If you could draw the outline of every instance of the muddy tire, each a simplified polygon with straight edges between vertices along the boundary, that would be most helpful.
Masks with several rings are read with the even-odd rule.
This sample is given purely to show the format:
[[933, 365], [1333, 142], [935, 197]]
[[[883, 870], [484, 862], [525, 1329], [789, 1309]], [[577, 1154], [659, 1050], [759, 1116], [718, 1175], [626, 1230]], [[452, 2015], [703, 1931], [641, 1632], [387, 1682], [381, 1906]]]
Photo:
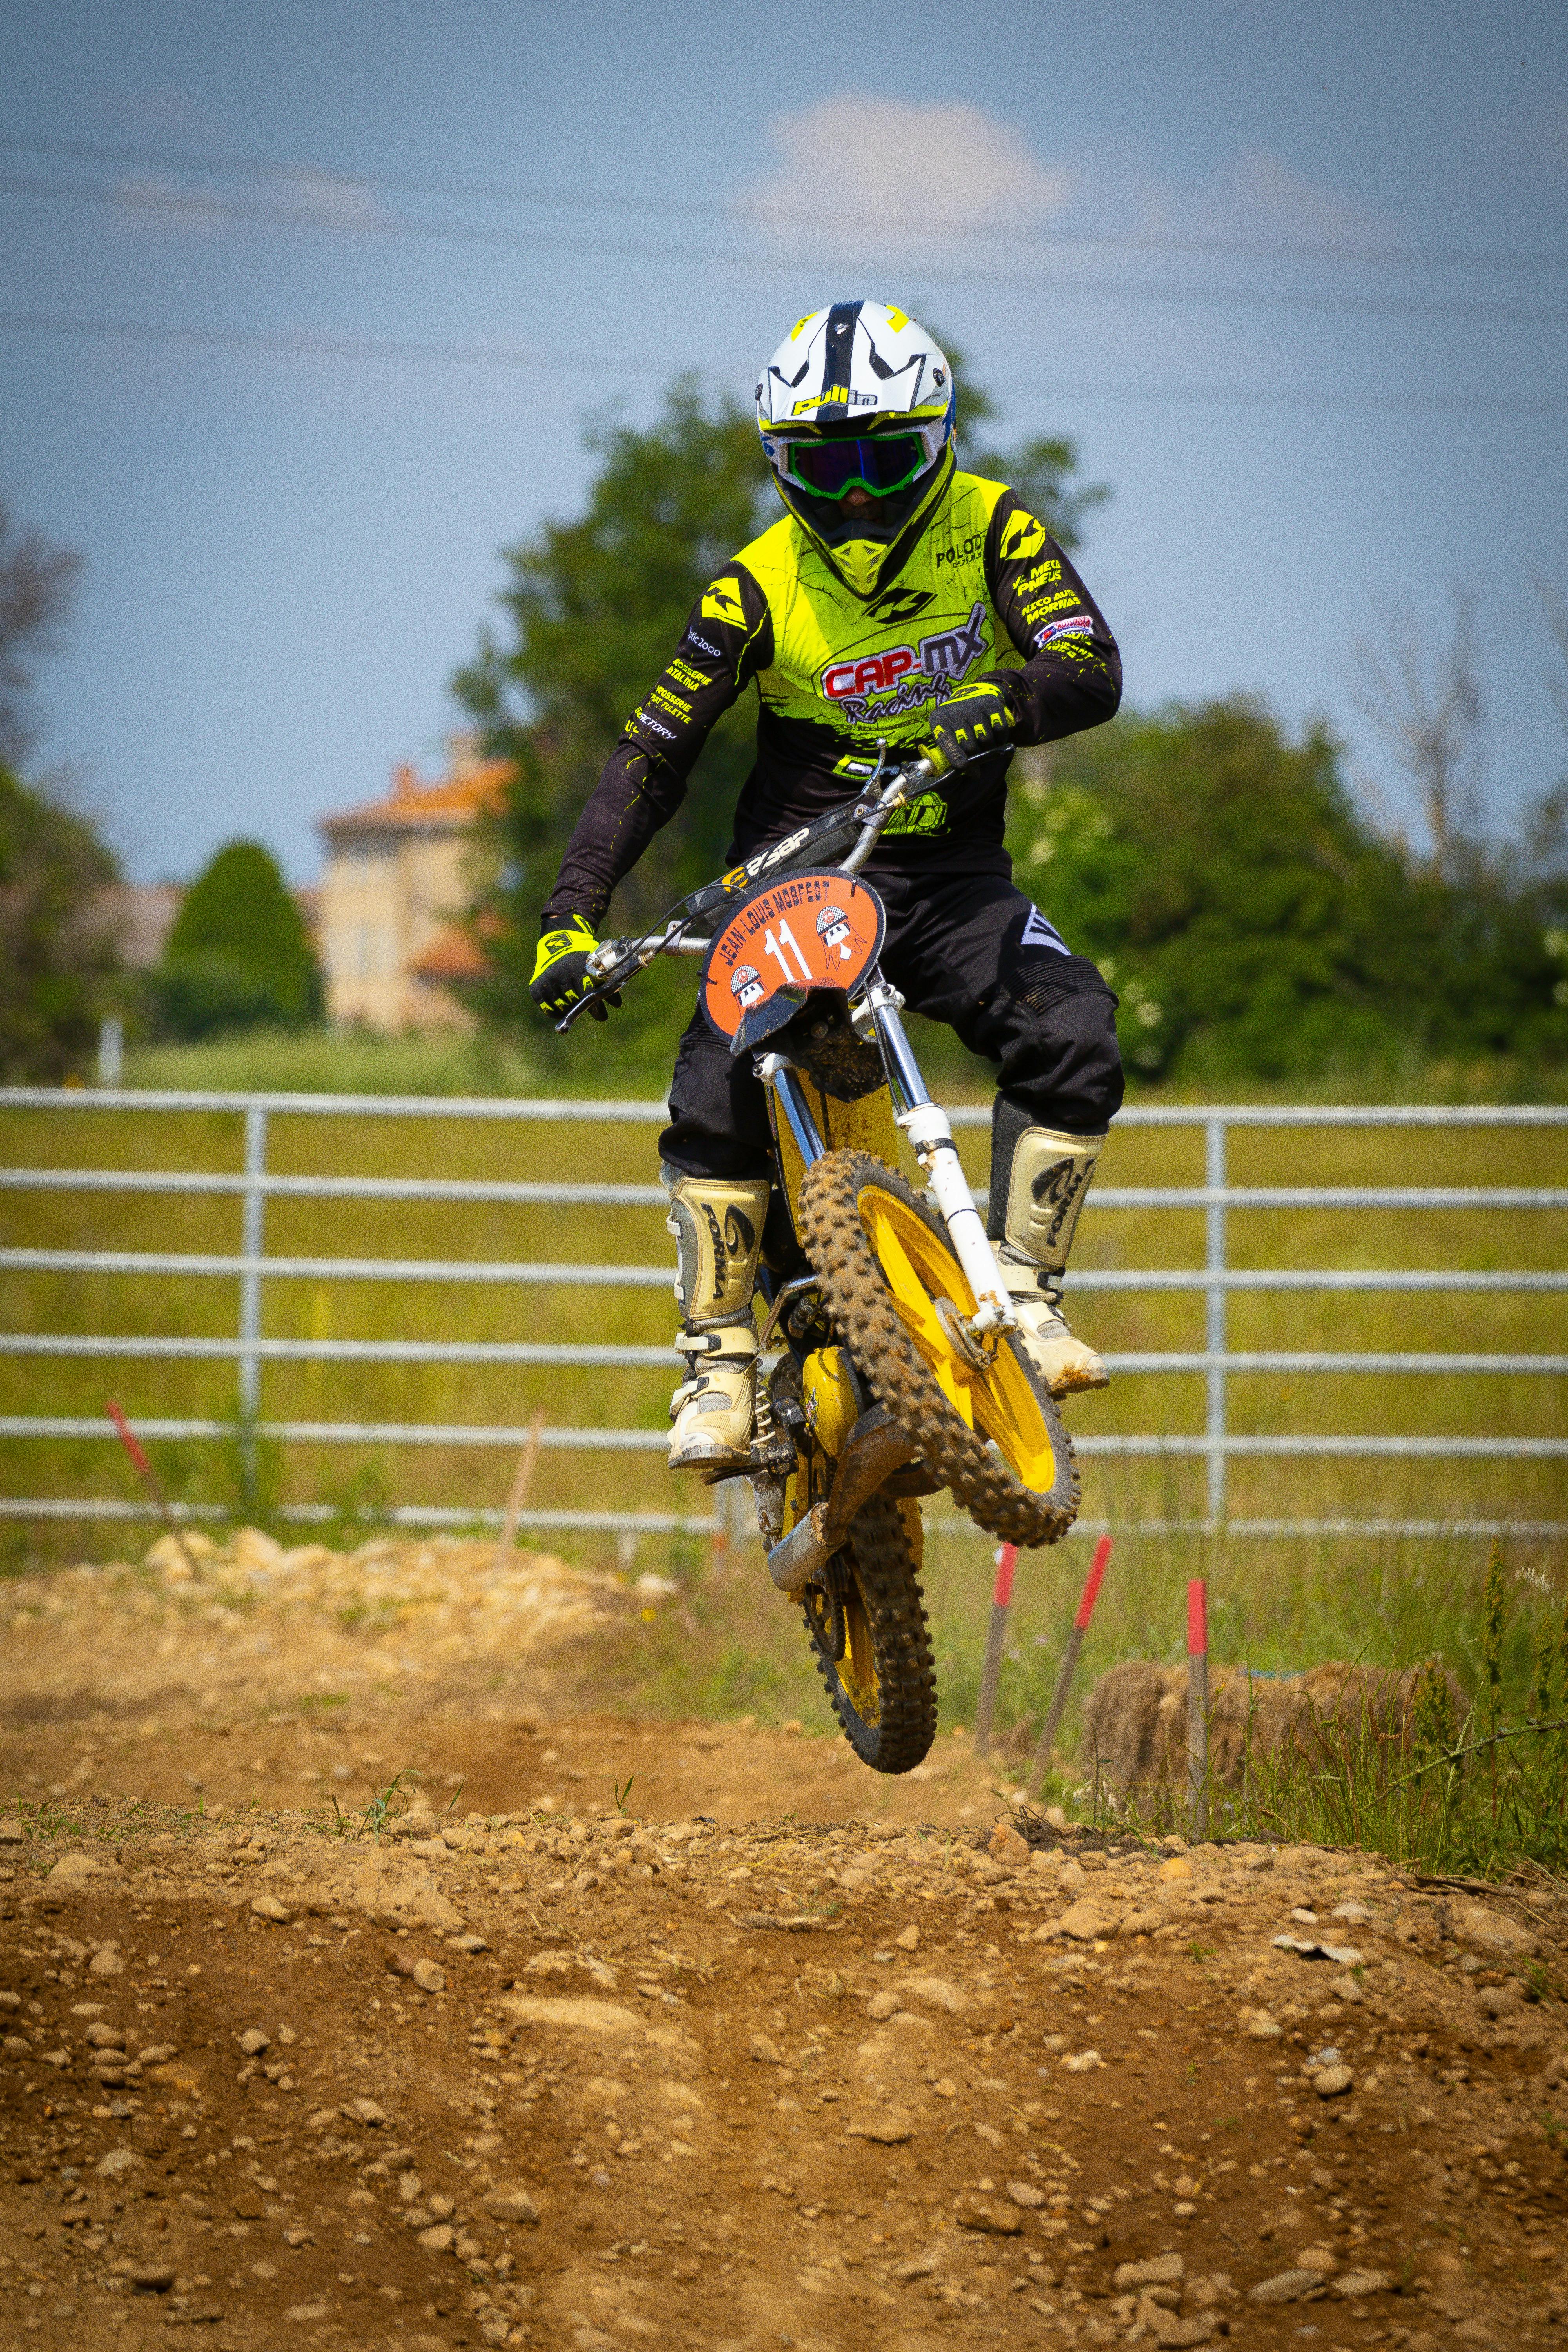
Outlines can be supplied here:
[[889, 1775], [906, 1772], [923, 1760], [935, 1738], [937, 1721], [936, 1677], [924, 1604], [911, 1548], [896, 1502], [877, 1494], [858, 1513], [845, 1545], [802, 1596], [805, 1629], [831, 1705], [856, 1755], [871, 1769]]
[[942, 1221], [899, 1174], [865, 1152], [831, 1151], [807, 1170], [800, 1189], [801, 1238], [823, 1287], [826, 1306], [868, 1385], [918, 1444], [923, 1461], [982, 1528], [1024, 1548], [1049, 1545], [1066, 1535], [1077, 1516], [1081, 1493], [1073, 1451], [1057, 1408], [1015, 1337], [1000, 1342], [1009, 1357], [994, 1376], [1007, 1410], [992, 1416], [994, 1427], [1009, 1436], [1011, 1459], [982, 1433], [991, 1400], [977, 1386], [971, 1389], [978, 1426], [972, 1426], [943, 1391], [931, 1360], [917, 1343], [870, 1240], [867, 1213], [895, 1216], [931, 1267], [944, 1262], [962, 1283]]

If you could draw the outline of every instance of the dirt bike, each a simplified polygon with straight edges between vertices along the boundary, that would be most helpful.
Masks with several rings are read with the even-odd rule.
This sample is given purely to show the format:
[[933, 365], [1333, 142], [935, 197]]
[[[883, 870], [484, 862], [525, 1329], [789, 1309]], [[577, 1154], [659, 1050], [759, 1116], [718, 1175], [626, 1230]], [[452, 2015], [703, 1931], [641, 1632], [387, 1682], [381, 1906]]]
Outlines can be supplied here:
[[[926, 1756], [937, 1729], [935, 1672], [921, 1589], [921, 1496], [947, 1488], [981, 1528], [1022, 1547], [1054, 1544], [1072, 1527], [1080, 1496], [1073, 1451], [1053, 1401], [1029, 1363], [1001, 1271], [963, 1174], [947, 1116], [930, 1096], [899, 1016], [903, 1000], [879, 971], [887, 919], [876, 890], [857, 877], [889, 818], [935, 785], [925, 760], [889, 769], [882, 744], [876, 761], [847, 765], [859, 794], [689, 896], [649, 935], [605, 940], [587, 965], [588, 992], [557, 1025], [563, 1030], [663, 953], [702, 957], [701, 1004], [733, 1055], [750, 1055], [767, 1093], [779, 1192], [765, 1232], [759, 1288], [767, 1307], [756, 1370], [754, 1435], [749, 1465], [703, 1473], [708, 1479], [749, 1478], [773, 1583], [799, 1602], [831, 1705], [857, 1756], [880, 1772], [906, 1772]], [[929, 1185], [922, 1196], [898, 1172], [899, 1130], [907, 1136]]]

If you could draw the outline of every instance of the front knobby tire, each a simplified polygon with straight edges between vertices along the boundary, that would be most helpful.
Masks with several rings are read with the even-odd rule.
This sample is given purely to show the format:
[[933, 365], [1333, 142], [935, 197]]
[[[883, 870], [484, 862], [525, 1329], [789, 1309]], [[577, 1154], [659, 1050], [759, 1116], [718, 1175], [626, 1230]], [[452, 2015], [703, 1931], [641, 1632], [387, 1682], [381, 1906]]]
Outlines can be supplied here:
[[832, 1707], [856, 1756], [872, 1769], [888, 1774], [906, 1773], [926, 1758], [937, 1729], [936, 1677], [924, 1603], [910, 1541], [897, 1502], [879, 1493], [869, 1499], [852, 1521], [845, 1544], [802, 1597], [806, 1632]]
[[1022, 1547], [1050, 1545], [1067, 1534], [1077, 1516], [1081, 1490], [1071, 1444], [1054, 1402], [1014, 1335], [1003, 1339], [988, 1364], [972, 1365], [952, 1334], [952, 1310], [972, 1317], [976, 1303], [938, 1214], [895, 1172], [869, 1154], [846, 1150], [827, 1153], [806, 1171], [800, 1189], [801, 1234], [831, 1317], [868, 1385], [915, 1443], [924, 1462], [983, 1529]]

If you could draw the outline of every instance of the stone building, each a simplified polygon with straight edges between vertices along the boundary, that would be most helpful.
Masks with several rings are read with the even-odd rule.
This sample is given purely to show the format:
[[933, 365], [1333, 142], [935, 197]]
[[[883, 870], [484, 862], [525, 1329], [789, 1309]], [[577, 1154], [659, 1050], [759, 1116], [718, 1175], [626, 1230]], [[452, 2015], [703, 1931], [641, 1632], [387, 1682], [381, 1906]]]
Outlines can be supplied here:
[[473, 827], [481, 812], [498, 803], [511, 772], [505, 762], [480, 760], [468, 738], [453, 740], [450, 772], [440, 782], [422, 783], [407, 763], [397, 768], [388, 798], [321, 819], [328, 856], [320, 887], [316, 940], [324, 975], [328, 1018], [333, 1026], [356, 1025], [382, 1033], [469, 1027], [472, 1018], [452, 985], [481, 969], [481, 961], [460, 920], [471, 895], [467, 864]]

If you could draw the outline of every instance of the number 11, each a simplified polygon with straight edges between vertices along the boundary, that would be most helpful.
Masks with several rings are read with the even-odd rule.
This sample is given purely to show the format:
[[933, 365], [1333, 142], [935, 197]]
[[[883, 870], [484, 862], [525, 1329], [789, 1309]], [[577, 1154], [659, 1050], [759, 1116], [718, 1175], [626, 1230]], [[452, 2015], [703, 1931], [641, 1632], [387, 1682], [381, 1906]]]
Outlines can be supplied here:
[[[800, 979], [809, 983], [812, 978], [811, 971], [786, 921], [782, 921], [778, 928], [778, 938], [793, 953], [800, 968]], [[778, 962], [787, 982], [795, 980], [787, 960], [770, 928], [765, 934], [765, 951]]]

